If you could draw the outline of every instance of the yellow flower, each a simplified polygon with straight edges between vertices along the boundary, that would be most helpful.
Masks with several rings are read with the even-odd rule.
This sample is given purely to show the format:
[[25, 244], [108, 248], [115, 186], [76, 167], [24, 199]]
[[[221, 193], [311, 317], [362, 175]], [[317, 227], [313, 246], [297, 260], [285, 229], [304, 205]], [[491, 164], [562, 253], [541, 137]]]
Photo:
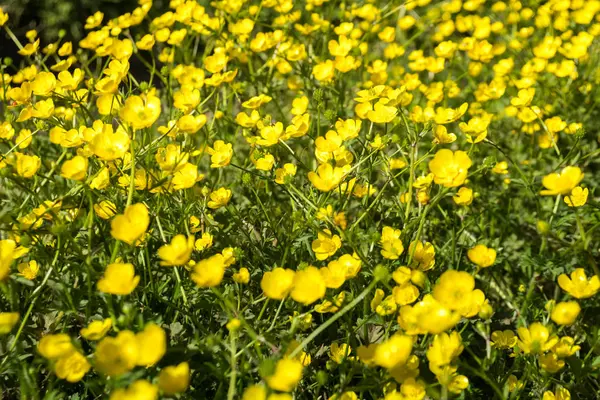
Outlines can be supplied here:
[[325, 296], [326, 288], [325, 282], [318, 269], [310, 265], [308, 268], [296, 272], [293, 281], [293, 285], [291, 293], [292, 299], [306, 305], [311, 304]]
[[327, 192], [337, 188], [340, 184], [351, 168], [350, 164], [342, 167], [334, 167], [327, 163], [319, 165], [316, 173], [312, 171], [308, 173], [308, 178], [315, 188], [323, 192]]
[[159, 116], [161, 112], [161, 100], [153, 94], [138, 96], [136, 95], [128, 97], [120, 111], [120, 117], [134, 129], [142, 129], [152, 126]]
[[417, 268], [423, 271], [429, 270], [434, 267], [435, 263], [435, 249], [430, 242], [412, 241], [409, 246], [408, 254], [412, 255], [412, 260], [410, 266], [412, 268]]
[[444, 367], [451, 364], [462, 352], [464, 348], [459, 332], [454, 331], [449, 334], [445, 333], [441, 333], [435, 336], [426, 353], [430, 369], [434, 374], [438, 375]]
[[204, 259], [195, 264], [190, 278], [200, 287], [213, 287], [219, 285], [223, 278], [225, 271], [225, 258], [220, 254], [216, 254], [206, 259]]
[[492, 344], [494, 347], [502, 349], [509, 349], [514, 347], [517, 343], [517, 338], [512, 330], [505, 330], [503, 331], [494, 331], [491, 336]]
[[6, 13], [0, 8], [0, 27], [4, 26], [8, 20], [9, 19], [9, 15]]
[[155, 385], [154, 385], [147, 381], [143, 380], [137, 380], [132, 383], [128, 388], [122, 388], [114, 390], [111, 394], [109, 400], [158, 400], [159, 388]]
[[177, 109], [181, 110], [184, 114], [188, 114], [194, 110], [199, 105], [200, 101], [200, 90], [198, 89], [187, 86], [182, 86], [182, 88], [173, 94], [173, 104]]
[[31, 43], [29, 43], [22, 48], [22, 49], [18, 51], [18, 54], [25, 56], [28, 56], [32, 55], [38, 51], [40, 41], [38, 38], [35, 42]]
[[362, 345], [357, 349], [357, 354], [359, 359], [364, 363], [369, 366], [373, 365], [374, 363], [374, 358], [376, 349], [378, 345], [375, 343], [370, 344], [366, 345], [368, 346]]
[[511, 100], [511, 104], [516, 107], [525, 107], [529, 106], [535, 94], [535, 88], [528, 88], [524, 89], [519, 89], [517, 97], [513, 97]]
[[335, 260], [332, 261], [325, 267], [320, 268], [320, 272], [325, 282], [327, 288], [338, 288], [343, 285], [346, 279], [347, 274], [347, 270], [346, 266], [342, 263]]
[[67, 381], [72, 383], [80, 381], [86, 373], [90, 370], [91, 366], [86, 357], [77, 351], [74, 351], [58, 359], [54, 367], [55, 372], [58, 378], [67, 380]]
[[264, 386], [260, 385], [251, 385], [245, 389], [242, 396], [242, 400], [267, 400], [267, 391]]
[[87, 176], [88, 162], [87, 158], [77, 155], [71, 159], [64, 162], [61, 168], [61, 176], [65, 178], [79, 181], [83, 180]]
[[467, 308], [472, 304], [475, 286], [475, 281], [472, 275], [464, 271], [448, 270], [441, 275], [438, 282], [433, 289], [433, 297], [442, 304], [452, 310], [458, 310]]
[[565, 358], [570, 356], [574, 354], [582, 348], [578, 345], [574, 345], [574, 338], [567, 336], [562, 336], [559, 341], [554, 347], [552, 351], [556, 353], [559, 358]]
[[554, 393], [550, 391], [545, 391], [543, 395], [542, 400], [571, 400], [571, 395], [569, 391], [565, 388], [561, 387], [558, 387]]
[[402, 398], [406, 400], [421, 400], [425, 398], [426, 392], [425, 385], [421, 380], [417, 380], [416, 381], [414, 377], [410, 377], [405, 380], [402, 383], [400, 391], [401, 391], [403, 397]]
[[296, 175], [297, 169], [296, 165], [295, 165], [291, 163], [285, 163], [282, 168], [277, 168], [275, 171], [275, 182], [279, 184], [285, 184], [287, 176], [288, 177], [292, 177]]
[[266, 297], [277, 300], [282, 300], [288, 295], [292, 288], [294, 280], [295, 274], [293, 270], [278, 267], [270, 271], [265, 273], [261, 280], [261, 287]]
[[335, 70], [333, 61], [329, 60], [316, 64], [312, 69], [312, 73], [316, 80], [322, 82], [329, 82], [334, 78], [335, 74]]
[[196, 240], [194, 246], [195, 250], [200, 251], [201, 251], [212, 246], [213, 242], [213, 237], [210, 233], [206, 232], [202, 234], [201, 238], [200, 238]]
[[49, 96], [52, 92], [56, 86], [57, 81], [53, 73], [49, 72], [41, 72], [36, 75], [35, 79], [31, 83], [31, 87], [33, 94], [40, 96]]
[[117, 295], [129, 295], [137, 286], [141, 277], [135, 275], [134, 266], [128, 263], [114, 263], [107, 266], [103, 277], [97, 282], [97, 287], [100, 292]]
[[97, 216], [103, 219], [109, 219], [113, 217], [116, 213], [116, 205], [112, 201], [108, 200], [104, 200], [99, 203], [94, 205], [94, 210]]
[[214, 74], [218, 73], [223, 70], [226, 66], [228, 61], [229, 61], [229, 57], [223, 52], [216, 52], [211, 56], [206, 57], [204, 61], [204, 67], [210, 72]]
[[395, 295], [391, 295], [386, 297], [375, 307], [375, 311], [378, 315], [385, 316], [393, 314], [397, 311], [398, 303], [396, 302]]
[[503, 175], [508, 173], [508, 164], [506, 161], [502, 161], [497, 163], [496, 163], [492, 170], [493, 173], [499, 174]]
[[141, 39], [136, 42], [136, 47], [141, 50], [150, 50], [154, 47], [155, 41], [154, 36], [150, 34], [145, 34]]
[[254, 163], [257, 170], [268, 171], [269, 171], [273, 168], [275, 161], [275, 160], [272, 154], [266, 153], [259, 158], [255, 160], [256, 159], [252, 158], [251, 159]]
[[382, 248], [380, 252], [384, 258], [393, 260], [398, 259], [401, 254], [403, 253], [404, 249], [401, 239], [400, 240], [401, 231], [388, 226], [384, 226], [382, 230], [382, 234], [380, 242]]
[[246, 284], [249, 282], [250, 278], [250, 274], [248, 269], [244, 267], [242, 267], [237, 272], [233, 274], [233, 280], [238, 283], [242, 284]]
[[114, 132], [111, 125], [103, 123], [101, 131], [94, 135], [92, 139], [89, 143], [90, 149], [100, 160], [110, 161], [123, 158], [126, 152], [129, 150], [130, 140], [129, 136], [125, 130], [119, 126]]
[[90, 189], [102, 190], [109, 186], [110, 182], [110, 175], [109, 168], [103, 167], [92, 179], [89, 185]]
[[272, 97], [262, 94], [260, 94], [260, 95], [252, 97], [252, 98], [242, 103], [242, 107], [250, 109], [256, 109], [265, 104], [269, 103], [272, 99]]
[[576, 186], [578, 187], [573, 188], [570, 194], [565, 195], [564, 202], [570, 207], [580, 207], [586, 204], [589, 192], [587, 188], [583, 188], [580, 186]]
[[542, 369], [550, 373], [556, 373], [565, 366], [565, 361], [559, 359], [555, 353], [550, 352], [539, 356], [539, 363]]
[[131, 370], [136, 366], [140, 351], [144, 351], [147, 349], [140, 349], [134, 333], [127, 330], [118, 333], [117, 337], [104, 337], [98, 344], [95, 351], [95, 368], [100, 372], [106, 375], [113, 376], [118, 376]]
[[32, 280], [36, 277], [39, 271], [39, 267], [38, 263], [34, 260], [32, 260], [26, 263], [22, 263], [18, 264], [17, 268], [19, 272], [19, 274], [25, 278], [25, 279]]
[[229, 165], [231, 159], [233, 155], [233, 149], [231, 143], [226, 143], [221, 140], [214, 141], [213, 148], [207, 148], [207, 152], [211, 155], [211, 168], [220, 168]]
[[558, 343], [558, 338], [556, 335], [552, 335], [549, 329], [538, 321], [529, 326], [529, 328], [523, 327], [518, 328], [517, 332], [519, 336], [518, 345], [520, 350], [521, 350], [526, 354], [541, 354], [549, 350]]
[[561, 173], [553, 173], [543, 176], [542, 183], [546, 190], [541, 190], [540, 195], [568, 195], [580, 183], [584, 176], [583, 172], [577, 167], [569, 166], [562, 169]]
[[408, 282], [394, 287], [392, 292], [394, 300], [397, 304], [401, 306], [413, 303], [415, 301], [416, 301], [419, 295], [419, 291], [417, 287]]
[[481, 268], [485, 268], [493, 265], [496, 259], [496, 252], [493, 248], [489, 248], [481, 244], [479, 244], [472, 248], [467, 251], [467, 253], [469, 260]]
[[348, 359], [352, 349], [349, 345], [344, 343], [340, 344], [336, 343], [332, 343], [330, 347], [329, 357], [338, 364], [341, 364], [347, 357]]
[[88, 340], [97, 341], [103, 338], [108, 332], [112, 326], [112, 321], [109, 317], [108, 319], [92, 321], [86, 328], [82, 328], [80, 332], [82, 336]]
[[188, 388], [190, 375], [189, 366], [187, 362], [183, 362], [175, 366], [169, 366], [164, 368], [160, 371], [158, 384], [160, 389], [167, 394], [171, 394], [183, 392]]
[[184, 133], [193, 134], [197, 132], [205, 125], [207, 121], [207, 117], [203, 114], [199, 114], [197, 115], [184, 115], [176, 122], [176, 126], [179, 130], [179, 131]]
[[158, 255], [161, 260], [160, 265], [167, 266], [178, 266], [186, 264], [189, 260], [194, 247], [194, 237], [192, 236], [185, 237], [185, 235], [179, 234], [174, 237], [169, 244], [161, 246], [158, 250]]
[[463, 103], [459, 108], [455, 109], [450, 108], [438, 107], [436, 110], [434, 121], [438, 124], [442, 125], [451, 123], [456, 121], [462, 117], [466, 112], [469, 106], [468, 103]]
[[331, 233], [331, 230], [326, 229], [318, 233], [318, 238], [313, 241], [311, 247], [316, 256], [317, 260], [324, 260], [335, 254], [341, 246], [341, 240], [339, 236]]
[[367, 112], [367, 117], [371, 122], [378, 123], [388, 123], [392, 121], [395, 117], [398, 111], [396, 107], [387, 106], [380, 101], [379, 101], [374, 105], [374, 109]]
[[111, 222], [111, 234], [115, 239], [120, 240], [128, 244], [132, 245], [143, 236], [147, 229], [150, 221], [147, 207], [141, 203], [137, 203], [126, 208], [124, 214], [117, 215]]
[[20, 316], [18, 312], [0, 312], [0, 336], [8, 333], [11, 331], [18, 321]]
[[70, 338], [67, 334], [61, 333], [59, 334], [48, 334], [41, 338], [37, 346], [38, 351], [45, 359], [53, 360], [67, 355], [75, 350]]
[[558, 278], [558, 284], [565, 292], [578, 299], [588, 298], [596, 294], [600, 289], [600, 281], [599, 277], [595, 275], [588, 280], [584, 269], [580, 268], [576, 268], [570, 275], [570, 279], [566, 274], [561, 274]]
[[555, 305], [552, 310], [551, 317], [552, 321], [553, 321], [559, 325], [570, 325], [574, 323], [578, 316], [581, 310], [581, 308], [577, 302], [573, 301], [569, 301], [567, 302], [561, 302]]
[[16, 152], [16, 164], [15, 164], [18, 175], [24, 178], [29, 178], [33, 177], [41, 166], [41, 159], [37, 156], [34, 155], [32, 156], [27, 155]]
[[466, 123], [463, 122], [459, 123], [459, 127], [465, 134], [469, 143], [478, 143], [484, 140], [487, 136], [488, 131], [487, 129], [491, 121], [491, 115], [485, 113], [481, 116], [476, 116], [472, 118]]
[[391, 369], [400, 365], [406, 364], [410, 356], [413, 345], [413, 339], [409, 336], [399, 334], [395, 334], [387, 340], [381, 343], [376, 347], [374, 357], [373, 359], [375, 364], [388, 369]]
[[453, 133], [448, 133], [448, 129], [442, 125], [437, 125], [433, 134], [433, 144], [443, 144], [454, 143], [456, 140], [456, 135]]
[[466, 152], [460, 151], [453, 152], [447, 149], [442, 149], [437, 152], [434, 157], [429, 163], [429, 169], [434, 175], [434, 179], [435, 183], [448, 187], [456, 187], [462, 185], [467, 177], [468, 169], [472, 164], [471, 160]]
[[140, 332], [135, 335], [135, 339], [140, 350], [136, 361], [136, 365], [148, 367], [154, 365], [162, 358], [166, 351], [166, 334], [164, 330], [156, 324], [151, 322]]
[[506, 386], [507, 384], [509, 393], [511, 393], [515, 391], [515, 390], [519, 390], [523, 388], [524, 384], [524, 382], [523, 381], [519, 381], [517, 377], [516, 376], [511, 374], [508, 378], [507, 381]]
[[301, 362], [297, 360], [288, 358], [283, 358], [276, 363], [274, 374], [266, 378], [266, 382], [271, 389], [286, 392], [291, 392], [296, 387], [302, 376], [302, 371], [303, 367]]
[[232, 191], [226, 188], [222, 187], [210, 193], [210, 200], [208, 201], [207, 206], [212, 209], [217, 209], [221, 207], [226, 206], [231, 198], [232, 194]]

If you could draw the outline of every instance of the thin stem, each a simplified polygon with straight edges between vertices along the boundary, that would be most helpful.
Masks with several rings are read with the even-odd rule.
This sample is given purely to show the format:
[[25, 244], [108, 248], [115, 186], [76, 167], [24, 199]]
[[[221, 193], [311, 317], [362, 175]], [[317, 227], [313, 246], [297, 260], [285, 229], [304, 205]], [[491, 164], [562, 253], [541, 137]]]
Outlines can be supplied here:
[[237, 364], [236, 357], [237, 359], [236, 348], [236, 335], [233, 330], [230, 334], [230, 339], [231, 371], [228, 392], [228, 400], [233, 400], [236, 392], [236, 382], [237, 368]]
[[373, 280], [368, 287], [363, 290], [352, 302], [347, 305], [341, 310], [326, 321], [316, 329], [295, 348], [289, 356], [292, 359], [296, 357], [299, 353], [305, 349], [307, 345], [313, 341], [317, 336], [340, 318], [344, 315], [351, 310], [365, 298], [370, 291], [376, 286], [378, 280]]

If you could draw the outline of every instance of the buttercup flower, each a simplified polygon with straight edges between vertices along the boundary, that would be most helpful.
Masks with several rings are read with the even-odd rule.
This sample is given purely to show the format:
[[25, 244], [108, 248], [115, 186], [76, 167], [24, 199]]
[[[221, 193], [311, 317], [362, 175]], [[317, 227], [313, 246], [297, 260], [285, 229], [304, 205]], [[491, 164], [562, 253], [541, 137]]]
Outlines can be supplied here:
[[573, 188], [570, 194], [565, 195], [564, 202], [570, 207], [580, 207], [586, 204], [589, 192], [588, 188], [583, 188], [579, 186]]
[[149, 224], [149, 217], [147, 207], [141, 203], [128, 206], [123, 214], [117, 215], [111, 222], [111, 235], [116, 239], [131, 245], [135, 243], [146, 231]]
[[429, 169], [434, 175], [434, 179], [435, 183], [448, 187], [456, 187], [462, 185], [467, 177], [468, 169], [472, 164], [472, 162], [467, 153], [460, 151], [453, 152], [447, 149], [442, 149], [437, 152], [434, 157], [429, 163]]
[[212, 209], [217, 209], [227, 205], [232, 195], [232, 191], [226, 188], [222, 187], [210, 193], [210, 199], [207, 204], [208, 207]]
[[107, 266], [103, 277], [98, 282], [97, 286], [99, 291], [109, 294], [122, 295], [129, 295], [137, 286], [141, 277], [135, 275], [135, 273], [133, 265], [128, 263], [114, 263]]
[[19, 320], [20, 315], [16, 312], [0, 312], [0, 335], [6, 334], [10, 332]]
[[561, 173], [554, 173], [544, 176], [542, 183], [546, 189], [540, 192], [541, 195], [568, 195], [583, 179], [584, 175], [580, 168], [571, 166], [569, 166], [562, 169]]
[[194, 247], [195, 238], [192, 236], [186, 237], [183, 235], [176, 235], [169, 244], [163, 246], [158, 249], [158, 255], [162, 260], [160, 264], [164, 266], [178, 266], [186, 264], [189, 260]]
[[200, 287], [213, 287], [219, 285], [223, 278], [225, 271], [225, 260], [222, 254], [216, 254], [211, 257], [202, 260], [195, 264], [190, 278]]
[[406, 363], [412, 350], [413, 344], [413, 339], [408, 336], [397, 334], [395, 334], [387, 340], [379, 344], [375, 349], [374, 360], [375, 364], [385, 368], [390, 369]]
[[58, 359], [54, 367], [55, 372], [58, 378], [67, 380], [67, 381], [72, 383], [80, 381], [91, 368], [91, 365], [83, 355], [77, 351], [74, 351]]
[[293, 280], [293, 285], [291, 293], [292, 300], [308, 305], [324, 297], [326, 289], [325, 281], [317, 268], [310, 266], [304, 270], [298, 271], [296, 273]]
[[277, 300], [280, 300], [286, 297], [292, 289], [294, 280], [295, 272], [292, 270], [278, 267], [270, 271], [265, 273], [262, 278], [261, 283], [261, 287], [265, 295], [269, 298]]
[[108, 332], [112, 326], [112, 321], [109, 317], [108, 319], [92, 321], [87, 327], [81, 329], [80, 334], [85, 338], [89, 340], [96, 341], [102, 339]]
[[481, 268], [486, 268], [494, 264], [496, 257], [496, 251], [492, 248], [488, 248], [486, 245], [479, 244], [472, 248], [467, 251], [467, 253], [469, 260]]
[[301, 379], [302, 375], [302, 370], [303, 368], [301, 363], [295, 359], [283, 358], [277, 362], [274, 373], [265, 380], [271, 389], [287, 392], [291, 392]]
[[159, 116], [161, 112], [161, 102], [159, 98], [152, 94], [137, 96], [131, 96], [127, 98], [123, 107], [121, 108], [120, 113], [121, 118], [126, 122], [134, 129], [142, 129], [152, 126]]
[[577, 268], [570, 274], [570, 278], [565, 274], [561, 274], [558, 278], [558, 284], [565, 292], [578, 299], [588, 298], [596, 294], [600, 289], [600, 279], [595, 275], [588, 280], [585, 270], [581, 268]]
[[333, 255], [341, 246], [341, 240], [338, 235], [332, 234], [330, 230], [325, 230], [318, 233], [318, 238], [312, 242], [312, 249], [314, 252], [317, 260], [324, 260]]
[[556, 335], [552, 335], [550, 330], [545, 326], [539, 322], [535, 322], [528, 327], [521, 327], [517, 329], [518, 335], [519, 335], [518, 346], [520, 350], [527, 354], [531, 353], [536, 354], [540, 354], [549, 350], [558, 342], [558, 338]]
[[580, 312], [581, 308], [577, 302], [573, 301], [569, 301], [567, 302], [561, 302], [556, 304], [553, 308], [551, 314], [551, 319], [559, 325], [570, 325], [574, 323]]
[[160, 389], [167, 394], [171, 394], [183, 392], [189, 387], [190, 374], [188, 362], [184, 362], [174, 366], [169, 366], [162, 369], [159, 375], [159, 380], [158, 384]]
[[140, 399], [154, 400], [158, 399], [159, 388], [147, 381], [143, 380], [138, 380], [133, 382], [130, 386], [126, 388], [122, 388], [114, 390], [111, 394], [109, 400], [117, 400]]

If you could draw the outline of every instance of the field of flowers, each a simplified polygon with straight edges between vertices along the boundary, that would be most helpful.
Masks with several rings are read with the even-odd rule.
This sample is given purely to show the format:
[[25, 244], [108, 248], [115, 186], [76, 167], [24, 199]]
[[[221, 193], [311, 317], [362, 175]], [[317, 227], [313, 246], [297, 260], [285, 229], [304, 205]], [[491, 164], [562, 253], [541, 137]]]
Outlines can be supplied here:
[[161, 398], [251, 400], [598, 399], [600, 391], [600, 194], [596, 189], [600, 181], [600, 0], [400, 0], [171, 0], [166, 8], [141, 0], [137, 7], [110, 21], [100, 11], [86, 18], [87, 37], [73, 43], [62, 35], [53, 43], [41, 43], [35, 29], [20, 38], [12, 32], [10, 15], [0, 10], [2, 46], [18, 48], [21, 60], [0, 59], [0, 399], [81, 399], [148, 400]]

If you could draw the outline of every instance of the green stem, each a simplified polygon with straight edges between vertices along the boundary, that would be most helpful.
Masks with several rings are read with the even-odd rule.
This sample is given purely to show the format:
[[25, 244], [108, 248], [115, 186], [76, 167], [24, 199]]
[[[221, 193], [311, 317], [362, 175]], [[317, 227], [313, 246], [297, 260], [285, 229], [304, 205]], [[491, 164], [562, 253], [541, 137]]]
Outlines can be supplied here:
[[16, 334], [15, 338], [9, 351], [12, 351], [16, 347], [19, 338], [27, 322], [32, 310], [36, 303], [42, 288], [44, 287], [48, 280], [58, 259], [58, 257], [60, 250], [60, 240], [57, 244], [57, 249], [53, 260], [51, 266], [45, 275], [40, 285], [36, 288], [32, 294], [33, 300], [32, 298], [31, 303], [22, 321]]
[[375, 287], [378, 281], [377, 280], [373, 280], [368, 287], [363, 290], [352, 302], [347, 305], [341, 310], [326, 321], [316, 329], [305, 339], [292, 352], [289, 356], [289, 358], [293, 359], [310, 343], [322, 332], [344, 315], [351, 310], [365, 298], [370, 291]]
[[236, 350], [236, 336], [235, 332], [230, 332], [230, 344], [231, 366], [231, 371], [229, 383], [228, 394], [228, 400], [233, 400], [236, 392], [236, 382], [237, 368], [236, 357], [237, 359]]

